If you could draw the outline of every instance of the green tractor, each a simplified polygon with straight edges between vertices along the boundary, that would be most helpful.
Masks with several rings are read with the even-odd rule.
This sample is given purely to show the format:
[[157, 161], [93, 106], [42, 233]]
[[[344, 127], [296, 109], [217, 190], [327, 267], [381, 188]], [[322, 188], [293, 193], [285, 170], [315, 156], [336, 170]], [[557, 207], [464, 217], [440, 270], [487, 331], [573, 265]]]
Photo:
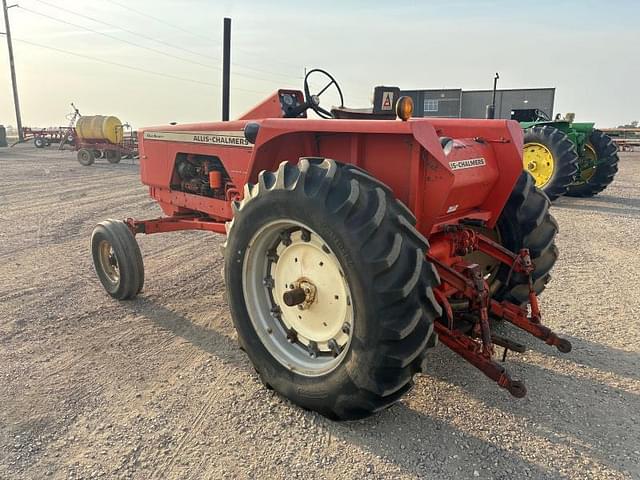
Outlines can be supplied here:
[[609, 136], [594, 127], [594, 123], [578, 123], [573, 121], [575, 115], [571, 113], [562, 118], [558, 115], [553, 121], [540, 109], [517, 109], [512, 111], [511, 118], [520, 122], [525, 134], [523, 160], [524, 168], [532, 174], [538, 187], [542, 189], [552, 201], [562, 195], [578, 197], [591, 197], [604, 190], [613, 180], [618, 170], [618, 161], [617, 148]]

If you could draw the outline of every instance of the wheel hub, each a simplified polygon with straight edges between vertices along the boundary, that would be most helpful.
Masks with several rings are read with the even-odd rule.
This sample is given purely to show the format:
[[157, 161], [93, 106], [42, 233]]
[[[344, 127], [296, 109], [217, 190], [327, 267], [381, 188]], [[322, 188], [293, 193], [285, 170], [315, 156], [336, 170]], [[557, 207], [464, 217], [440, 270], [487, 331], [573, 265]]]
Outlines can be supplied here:
[[320, 375], [332, 370], [343, 360], [350, 344], [353, 332], [354, 313], [349, 286], [338, 258], [319, 235], [304, 225], [297, 222], [282, 220], [265, 226], [254, 235], [245, 258], [243, 270], [243, 285], [247, 310], [254, 326], [264, 345], [277, 360], [288, 368], [309, 376]]
[[285, 327], [296, 332], [298, 341], [308, 347], [315, 343], [319, 352], [333, 352], [328, 342], [333, 339], [338, 346], [343, 347], [349, 338], [341, 331], [344, 323], [348, 320], [350, 303], [349, 296], [337, 258], [328, 249], [317, 235], [303, 235], [301, 231], [296, 231], [280, 242], [276, 250], [278, 257], [277, 262], [271, 264], [271, 274], [274, 280], [273, 299], [284, 299], [287, 292], [300, 291], [304, 292], [304, 299], [296, 304], [289, 307], [285, 301], [277, 302], [282, 312], [281, 319]]
[[301, 310], [308, 309], [312, 305], [316, 298], [317, 287], [309, 281], [303, 278], [300, 278], [290, 285], [290, 290], [283, 293], [283, 302], [288, 306], [296, 306]]
[[578, 177], [575, 183], [581, 185], [589, 182], [595, 173], [597, 162], [597, 154], [593, 146], [589, 143], [585, 144], [583, 152], [579, 159], [579, 172]]
[[524, 146], [523, 159], [523, 163], [524, 167], [534, 178], [536, 186], [540, 188], [543, 187], [550, 181], [555, 169], [555, 164], [552, 152], [545, 145], [538, 143], [528, 143]]
[[112, 246], [109, 242], [103, 240], [98, 247], [99, 253], [99, 258], [102, 268], [110, 282], [115, 284], [118, 283], [120, 276], [118, 261]]

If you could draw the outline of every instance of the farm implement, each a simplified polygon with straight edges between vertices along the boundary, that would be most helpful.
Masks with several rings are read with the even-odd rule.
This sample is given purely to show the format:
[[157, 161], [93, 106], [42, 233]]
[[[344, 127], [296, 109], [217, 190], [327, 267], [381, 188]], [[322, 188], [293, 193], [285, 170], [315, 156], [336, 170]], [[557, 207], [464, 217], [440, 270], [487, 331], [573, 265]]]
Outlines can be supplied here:
[[[69, 130], [68, 127], [56, 127], [40, 128], [22, 127], [24, 142], [33, 141], [35, 148], [43, 148], [47, 147], [53, 143], [57, 143], [62, 146], [66, 144], [74, 145], [74, 132]], [[13, 146], [21, 142], [16, 142], [11, 146]]]
[[[501, 319], [566, 353], [572, 345], [543, 325], [538, 296], [544, 289], [558, 254], [554, 241], [558, 226], [549, 212], [549, 201], [522, 167], [523, 132], [517, 122], [506, 120], [411, 119], [412, 103], [395, 88], [376, 87], [372, 109], [346, 109], [338, 83], [327, 72], [315, 69], [306, 74], [303, 91], [281, 89], [235, 121], [144, 128], [139, 134], [141, 179], [165, 215], [156, 219], [105, 220], [95, 227], [90, 243], [96, 272], [106, 291], [117, 300], [133, 299], [144, 287], [144, 266], [136, 235], [188, 230], [204, 230], [226, 235], [224, 272], [229, 305], [241, 348], [247, 353], [263, 383], [298, 404], [335, 419], [363, 418], [396, 402], [413, 386], [413, 376], [428, 367], [429, 349], [439, 340], [516, 398], [526, 395], [525, 383], [513, 378], [497, 357], [497, 347], [522, 353], [524, 345], [494, 333], [493, 320]], [[331, 87], [338, 93], [342, 104], [329, 110], [321, 106], [320, 96]], [[315, 95], [310, 92], [309, 77], [326, 76], [326, 86]], [[307, 118], [311, 110], [323, 119]]]
[[75, 146], [79, 163], [85, 166], [92, 165], [97, 158], [105, 158], [110, 164], [120, 163], [121, 158], [132, 158], [138, 154], [137, 137], [128, 124], [123, 124], [117, 117], [111, 116], [93, 115], [95, 116], [83, 116], [77, 119], [75, 130], [76, 138]]

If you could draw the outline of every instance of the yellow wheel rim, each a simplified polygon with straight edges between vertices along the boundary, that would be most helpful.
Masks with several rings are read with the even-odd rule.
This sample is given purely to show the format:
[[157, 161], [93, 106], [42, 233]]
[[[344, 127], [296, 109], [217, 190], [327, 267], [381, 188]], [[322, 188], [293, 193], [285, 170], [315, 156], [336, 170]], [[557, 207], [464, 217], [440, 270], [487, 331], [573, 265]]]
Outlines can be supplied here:
[[584, 147], [584, 151], [583, 155], [579, 158], [579, 175], [576, 184], [583, 184], [589, 182], [595, 173], [597, 161], [597, 154], [593, 146], [587, 143]]
[[544, 187], [550, 180], [554, 172], [555, 167], [555, 163], [552, 152], [544, 145], [539, 143], [528, 143], [524, 145], [523, 162], [524, 169], [531, 173], [535, 181], [536, 186], [540, 188]]

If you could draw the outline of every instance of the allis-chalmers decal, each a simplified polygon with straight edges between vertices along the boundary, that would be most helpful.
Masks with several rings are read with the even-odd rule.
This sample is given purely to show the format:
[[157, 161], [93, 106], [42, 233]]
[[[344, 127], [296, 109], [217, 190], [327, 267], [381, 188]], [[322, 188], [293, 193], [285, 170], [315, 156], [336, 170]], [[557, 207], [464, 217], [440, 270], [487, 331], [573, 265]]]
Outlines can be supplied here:
[[449, 167], [450, 165], [451, 170], [455, 170], [471, 168], [480, 167], [486, 165], [485, 159], [482, 157], [479, 158], [462, 160], [449, 162]]
[[251, 147], [251, 145], [246, 139], [243, 131], [227, 131], [205, 132], [174, 132], [144, 131], [144, 139], [154, 140], [209, 144], [244, 147]]

